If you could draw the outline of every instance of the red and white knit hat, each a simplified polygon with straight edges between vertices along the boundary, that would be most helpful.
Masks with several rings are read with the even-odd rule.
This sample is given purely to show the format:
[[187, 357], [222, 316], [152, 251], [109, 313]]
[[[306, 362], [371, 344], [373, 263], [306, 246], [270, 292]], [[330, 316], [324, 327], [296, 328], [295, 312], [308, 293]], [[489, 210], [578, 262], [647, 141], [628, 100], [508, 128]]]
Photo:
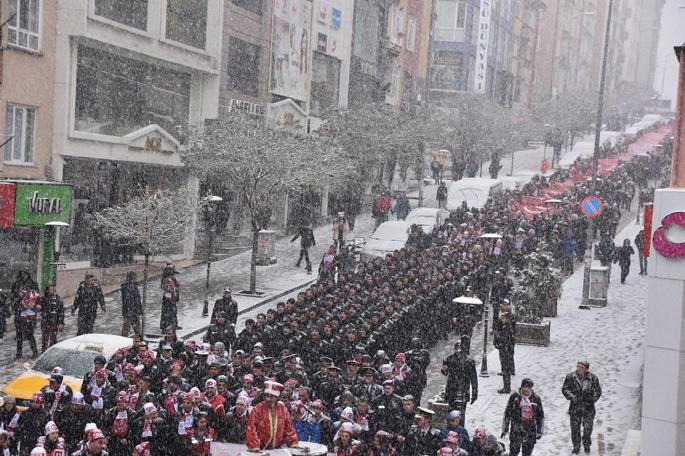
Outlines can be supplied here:
[[277, 382], [271, 381], [265, 381], [264, 384], [264, 394], [279, 397], [281, 393], [284, 389], [284, 385]]

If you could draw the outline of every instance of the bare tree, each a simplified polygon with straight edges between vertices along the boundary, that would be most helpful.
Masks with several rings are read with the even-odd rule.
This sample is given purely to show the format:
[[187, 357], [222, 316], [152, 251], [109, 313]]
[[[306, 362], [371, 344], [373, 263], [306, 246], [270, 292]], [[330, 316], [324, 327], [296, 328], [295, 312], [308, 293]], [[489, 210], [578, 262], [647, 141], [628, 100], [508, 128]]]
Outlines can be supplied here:
[[103, 236], [117, 241], [132, 248], [141, 250], [144, 256], [142, 307], [142, 331], [145, 332], [145, 316], [149, 260], [151, 256], [166, 253], [183, 242], [192, 227], [192, 219], [200, 208], [202, 203], [198, 204], [197, 194], [186, 188], [175, 191], [145, 191], [142, 195], [132, 198], [124, 205], [107, 208], [93, 215], [93, 228], [100, 230]]
[[250, 293], [256, 293], [256, 274], [258, 234], [263, 224], [264, 201], [276, 196], [283, 196], [304, 187], [321, 189], [334, 184], [336, 180], [349, 171], [348, 158], [330, 141], [272, 128], [262, 120], [236, 111], [209, 122], [202, 128], [197, 128], [190, 132], [188, 146], [183, 156], [184, 162], [191, 172], [203, 180], [220, 177], [225, 184], [238, 194], [250, 217], [252, 233], [252, 249], [250, 283]]

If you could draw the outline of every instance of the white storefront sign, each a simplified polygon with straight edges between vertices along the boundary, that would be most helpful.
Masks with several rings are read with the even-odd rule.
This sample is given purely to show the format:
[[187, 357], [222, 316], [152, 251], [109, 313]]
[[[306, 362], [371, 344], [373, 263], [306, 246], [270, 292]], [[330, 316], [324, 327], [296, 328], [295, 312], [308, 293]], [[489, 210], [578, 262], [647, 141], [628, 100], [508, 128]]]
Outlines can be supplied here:
[[477, 93], [486, 93], [486, 82], [488, 62], [488, 49], [490, 29], [491, 9], [491, 0], [481, 0], [480, 5], [480, 14], [478, 32], [478, 37], [476, 53], [476, 64], [474, 82], [474, 91]]

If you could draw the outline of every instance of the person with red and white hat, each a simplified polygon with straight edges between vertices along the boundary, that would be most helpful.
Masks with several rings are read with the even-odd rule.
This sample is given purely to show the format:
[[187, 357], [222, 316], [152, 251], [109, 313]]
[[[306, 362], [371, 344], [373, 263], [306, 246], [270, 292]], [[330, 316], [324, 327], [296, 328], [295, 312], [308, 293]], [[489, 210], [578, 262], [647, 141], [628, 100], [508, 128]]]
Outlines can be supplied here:
[[334, 441], [334, 454], [337, 456], [361, 456], [363, 453], [363, 447], [361, 443], [353, 438], [354, 430], [352, 423], [347, 422], [342, 425], [339, 431], [338, 436]]
[[78, 443], [83, 437], [84, 429], [87, 423], [94, 421], [96, 417], [91, 407], [86, 404], [82, 393], [76, 391], [72, 397], [70, 406], [57, 411], [54, 418], [55, 423], [57, 424], [65, 440], [67, 448], [67, 455], [76, 452]]
[[31, 397], [29, 408], [20, 414], [16, 427], [15, 435], [18, 440], [21, 455], [28, 455], [31, 449], [33, 449], [38, 439], [42, 434], [44, 427], [48, 420], [48, 414], [44, 406], [44, 399], [41, 393], [36, 393]]
[[213, 412], [213, 417], [221, 423], [225, 423], [225, 404], [226, 400], [224, 396], [218, 394], [218, 385], [216, 380], [211, 378], [206, 380], [205, 385], [205, 400], [210, 406]]
[[232, 443], [243, 443], [246, 439], [246, 433], [250, 410], [248, 403], [247, 398], [239, 396], [236, 400], [236, 405], [229, 410], [226, 416], [226, 426], [219, 427], [217, 430], [220, 438]]
[[103, 432], [100, 429], [96, 428], [88, 432], [87, 442], [84, 448], [72, 454], [72, 456], [109, 456], [109, 454], [106, 450], [107, 444], [107, 440]]
[[109, 382], [107, 370], [103, 368], [96, 371], [94, 376], [95, 382], [88, 386], [84, 395], [86, 403], [90, 404], [93, 409], [96, 413], [103, 413], [113, 405], [115, 399], [116, 391]]
[[460, 438], [458, 433], [454, 431], [448, 431], [442, 443], [448, 448], [452, 450], [452, 454], [456, 456], [468, 456], [468, 452], [460, 447]]
[[66, 456], [66, 447], [64, 439], [60, 435], [57, 425], [52, 421], [48, 421], [44, 429], [45, 435], [40, 437], [35, 445], [45, 449], [47, 456]]
[[150, 442], [142, 442], [135, 447], [132, 456], [151, 456], [150, 446]]
[[106, 411], [103, 421], [102, 419], [103, 428], [108, 437], [108, 450], [112, 456], [130, 456], [132, 449], [133, 422], [136, 415], [135, 411], [129, 407], [129, 399], [126, 391], [120, 391], [116, 397], [116, 406]]
[[282, 384], [271, 381], [265, 381], [264, 400], [255, 406], [249, 417], [246, 433], [246, 443], [250, 451], [258, 451], [264, 449], [277, 449], [283, 446], [294, 447], [298, 446], [298, 439], [288, 411], [284, 404], [278, 400], [284, 388]]
[[252, 406], [253, 401], [258, 397], [260, 392], [259, 389], [254, 386], [254, 376], [251, 374], [244, 374], [242, 378], [242, 387], [235, 392], [236, 397], [241, 397], [241, 396], [245, 398], [249, 407]]

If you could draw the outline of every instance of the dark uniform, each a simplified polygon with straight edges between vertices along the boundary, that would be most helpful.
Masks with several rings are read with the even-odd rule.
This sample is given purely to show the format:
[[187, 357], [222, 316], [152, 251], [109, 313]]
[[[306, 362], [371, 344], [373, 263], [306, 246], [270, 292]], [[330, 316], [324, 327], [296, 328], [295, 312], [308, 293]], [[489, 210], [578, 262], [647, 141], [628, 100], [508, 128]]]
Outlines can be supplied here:
[[[562, 389], [563, 394], [570, 402], [569, 408], [570, 422], [573, 446], [575, 452], [579, 452], [581, 441], [581, 423], [583, 427], [582, 442], [585, 449], [588, 452], [591, 445], [591, 438], [595, 413], [595, 402], [601, 397], [602, 391], [597, 377], [589, 371], [582, 377], [576, 372], [572, 372], [566, 376]], [[588, 369], [590, 364], [583, 362]]]
[[86, 281], [80, 283], [74, 301], [72, 309], [72, 313], [78, 310], [77, 335], [93, 333], [94, 329], [94, 324], [97, 313], [98, 304], [105, 312], [105, 306], [104, 295], [97, 281], [91, 286], [86, 286]]
[[416, 417], [424, 417], [427, 421], [428, 427], [421, 427], [418, 425], [412, 425], [407, 436], [402, 454], [408, 456], [414, 456], [435, 455], [441, 447], [441, 431], [433, 426], [430, 421], [434, 412], [430, 410], [419, 407], [417, 407]]
[[445, 393], [445, 400], [449, 404], [449, 409], [462, 411], [462, 420], [465, 420], [465, 413], [467, 404], [470, 400], [472, 404], [478, 398], [478, 379], [474, 360], [461, 351], [461, 341], [455, 344], [455, 353], [447, 357], [443, 362], [442, 369], [442, 373], [448, 377]]
[[504, 386], [497, 392], [504, 393], [511, 393], [511, 375], [514, 375], [515, 371], [514, 353], [516, 324], [509, 314], [503, 312], [498, 319], [495, 320], [493, 324], [494, 346], [498, 349]]
[[57, 335], [60, 329], [64, 327], [64, 304], [62, 299], [56, 292], [52, 292], [41, 297], [39, 301], [41, 308], [42, 352], [46, 351], [49, 347], [57, 343]]

